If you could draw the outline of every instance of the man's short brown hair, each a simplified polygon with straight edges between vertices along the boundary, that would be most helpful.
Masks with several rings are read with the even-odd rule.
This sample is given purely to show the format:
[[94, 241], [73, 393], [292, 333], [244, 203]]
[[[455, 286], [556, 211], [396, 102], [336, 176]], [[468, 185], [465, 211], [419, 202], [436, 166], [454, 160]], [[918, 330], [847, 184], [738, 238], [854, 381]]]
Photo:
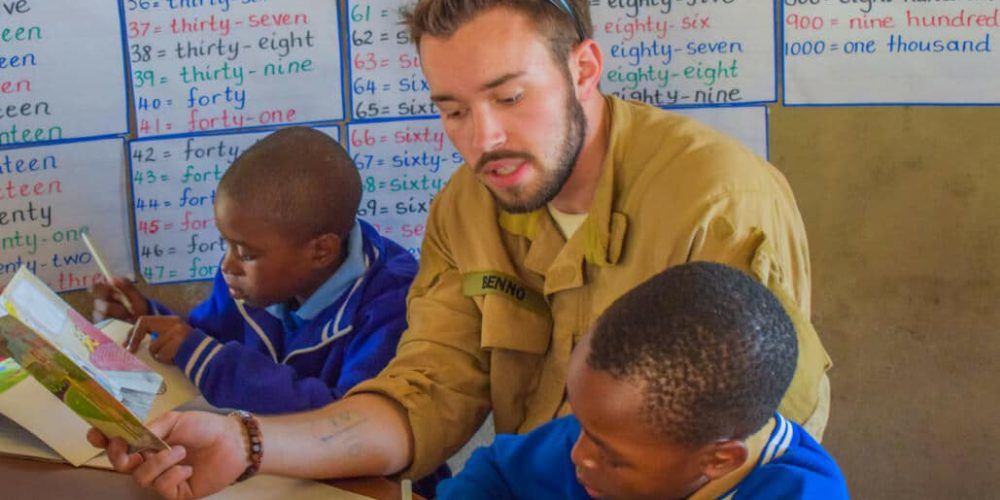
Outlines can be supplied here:
[[[404, 10], [404, 22], [408, 26], [412, 40], [419, 49], [421, 39], [425, 35], [442, 38], [448, 38], [464, 25], [482, 13], [495, 8], [507, 8], [524, 13], [535, 25], [539, 32], [547, 39], [549, 47], [555, 61], [565, 62], [571, 49], [577, 45], [581, 40], [577, 32], [577, 26], [570, 14], [546, 0], [419, 0], [413, 8]], [[571, 5], [577, 16], [587, 38], [592, 36], [589, 2], [585, 0], [565, 0]]]

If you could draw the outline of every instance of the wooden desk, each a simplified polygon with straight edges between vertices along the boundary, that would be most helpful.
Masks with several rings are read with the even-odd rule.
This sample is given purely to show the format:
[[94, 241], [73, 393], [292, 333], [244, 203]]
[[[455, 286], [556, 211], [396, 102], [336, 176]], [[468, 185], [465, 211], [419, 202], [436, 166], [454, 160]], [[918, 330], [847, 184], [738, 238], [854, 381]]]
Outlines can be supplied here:
[[[129, 476], [109, 471], [86, 468], [76, 468], [63, 464], [48, 463], [0, 456], [0, 482], [5, 500], [23, 500], [72, 498], [76, 500], [151, 500], [159, 498], [154, 492], [139, 488]], [[380, 500], [399, 500], [401, 495], [399, 483], [383, 478], [363, 478], [357, 479], [329, 481], [332, 486]], [[415, 499], [422, 498], [414, 494]]]

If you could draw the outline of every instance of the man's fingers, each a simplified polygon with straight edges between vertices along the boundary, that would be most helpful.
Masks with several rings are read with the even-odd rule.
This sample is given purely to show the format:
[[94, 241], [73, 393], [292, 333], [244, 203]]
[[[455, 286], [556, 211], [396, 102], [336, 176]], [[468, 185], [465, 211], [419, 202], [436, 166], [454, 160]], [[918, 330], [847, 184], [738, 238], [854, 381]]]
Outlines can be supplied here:
[[171, 411], [173, 412], [168, 412], [150, 421], [146, 425], [149, 430], [162, 439], [166, 440], [183, 413]]
[[120, 439], [116, 438], [109, 441], [106, 449], [109, 460], [116, 471], [124, 473], [130, 473], [138, 467], [143, 461], [142, 457], [138, 454], [128, 454], [128, 444]]
[[154, 481], [171, 467], [178, 464], [186, 455], [186, 451], [184, 447], [180, 446], [173, 446], [168, 450], [164, 450], [151, 454], [146, 454], [146, 458], [144, 462], [135, 469], [132, 475], [135, 481], [141, 486], [145, 488], [153, 485]]
[[109, 441], [105, 435], [95, 428], [91, 428], [87, 434], [87, 439], [89, 443], [93, 446], [97, 448], [107, 448]]
[[190, 486], [187, 481], [193, 475], [193, 467], [185, 465], [177, 465], [169, 469], [154, 480], [153, 486], [157, 493], [163, 497], [169, 499], [186, 499], [193, 498]]

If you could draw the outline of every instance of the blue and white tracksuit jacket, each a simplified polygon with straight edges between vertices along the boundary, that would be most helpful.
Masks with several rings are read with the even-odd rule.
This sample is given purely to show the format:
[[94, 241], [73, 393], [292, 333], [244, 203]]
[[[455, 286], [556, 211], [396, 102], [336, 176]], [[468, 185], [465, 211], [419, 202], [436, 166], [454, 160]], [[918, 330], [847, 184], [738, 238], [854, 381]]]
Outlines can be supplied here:
[[[370, 225], [359, 220], [348, 241], [349, 252], [345, 264], [353, 258], [356, 276], [329, 305], [298, 326], [290, 326], [272, 312], [274, 307], [258, 308], [237, 302], [230, 296], [220, 270], [216, 275], [211, 297], [191, 312], [188, 322], [194, 329], [178, 350], [174, 362], [214, 406], [225, 408], [236, 408], [266, 414], [286, 413], [318, 408], [338, 399], [356, 384], [376, 375], [394, 355], [400, 336], [406, 328], [405, 299], [418, 265], [415, 260], [402, 246], [380, 236]], [[156, 314], [171, 314], [165, 307], [150, 301]], [[331, 279], [346, 270], [344, 264]]]
[[[450, 480], [440, 482], [436, 493], [439, 500], [490, 499], [498, 500], [545, 499], [592, 500], [577, 480], [570, 453], [581, 431], [579, 420], [570, 415], [550, 422], [525, 435], [499, 435], [491, 446], [476, 450], [460, 473]], [[756, 462], [756, 467], [733, 488], [720, 496], [718, 500], [784, 500], [788, 499], [847, 500], [848, 494], [845, 479], [832, 457], [797, 424], [775, 413], [776, 424]]]

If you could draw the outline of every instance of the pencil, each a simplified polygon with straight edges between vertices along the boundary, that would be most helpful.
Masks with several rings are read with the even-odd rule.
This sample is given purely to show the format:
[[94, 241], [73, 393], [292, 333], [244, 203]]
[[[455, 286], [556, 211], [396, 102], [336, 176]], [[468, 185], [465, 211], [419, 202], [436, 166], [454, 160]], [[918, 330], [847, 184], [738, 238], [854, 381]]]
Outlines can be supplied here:
[[109, 285], [116, 291], [119, 298], [129, 314], [134, 317], [135, 311], [130, 301], [125, 293], [113, 285], [112, 279], [112, 275], [104, 260], [93, 243], [88, 236], [86, 232], [80, 232], [85, 244], [96, 262]]

